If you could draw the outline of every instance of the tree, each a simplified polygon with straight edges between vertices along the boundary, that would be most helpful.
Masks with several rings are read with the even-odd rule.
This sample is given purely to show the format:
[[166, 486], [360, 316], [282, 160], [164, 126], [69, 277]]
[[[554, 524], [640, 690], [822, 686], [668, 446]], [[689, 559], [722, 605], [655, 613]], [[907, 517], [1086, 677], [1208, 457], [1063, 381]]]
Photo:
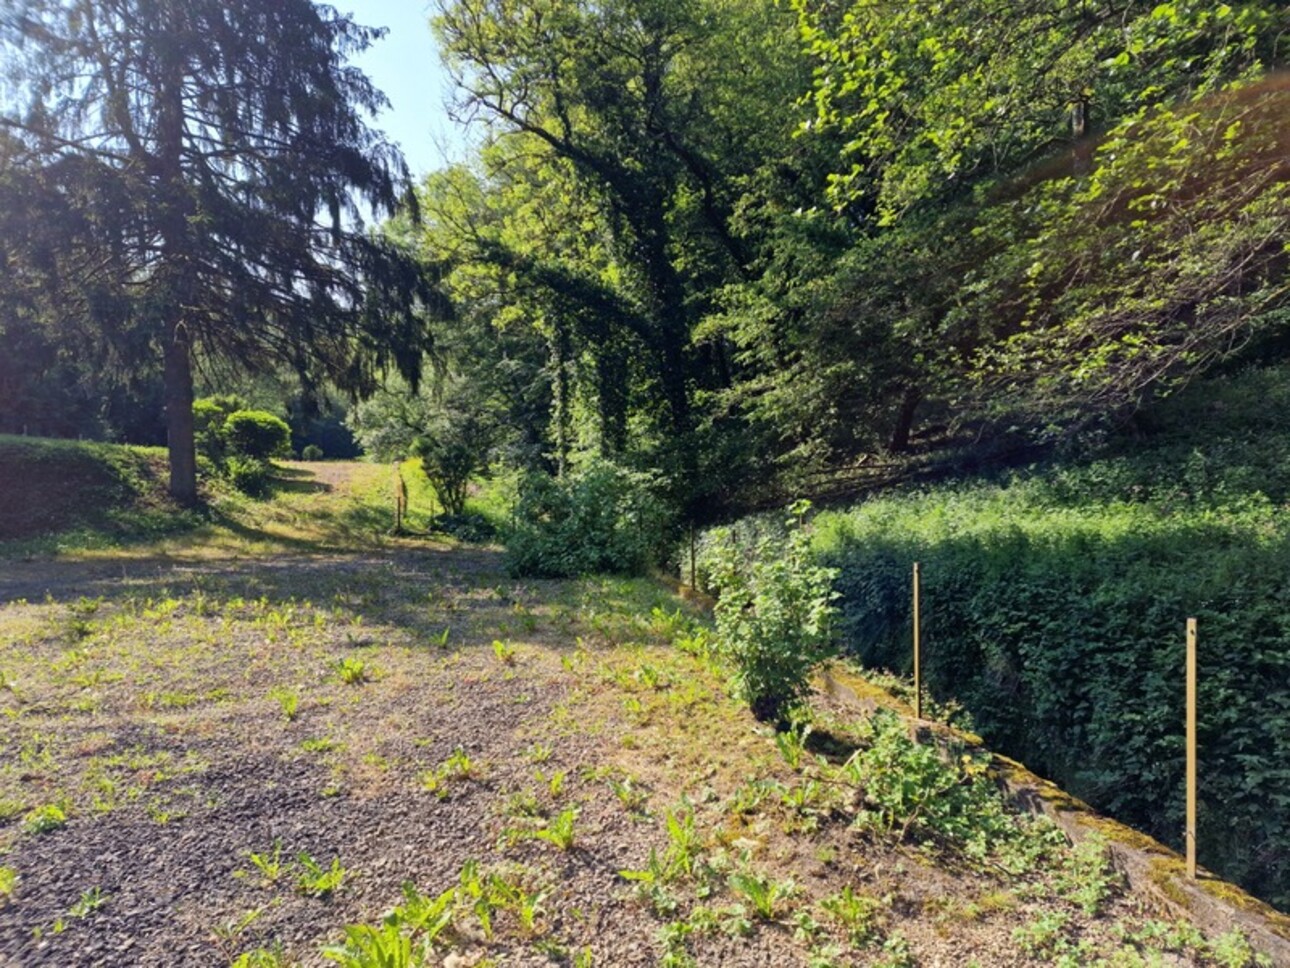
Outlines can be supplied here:
[[380, 370], [393, 364], [414, 384], [427, 343], [423, 311], [448, 312], [426, 269], [384, 238], [364, 231], [359, 203], [393, 212], [408, 180], [401, 157], [364, 119], [384, 106], [384, 98], [346, 59], [380, 34], [309, 0], [4, 0], [0, 5], [0, 47], [22, 101], [0, 115], [0, 128], [12, 143], [4, 162], [49, 186], [62, 202], [56, 236], [28, 271], [45, 280], [59, 312], [113, 343], [123, 334], [163, 360], [172, 495], [185, 504], [197, 500], [192, 415], [194, 365], [213, 358], [232, 359], [251, 369], [286, 362], [308, 386], [325, 377], [358, 396], [374, 390]]
[[696, 347], [693, 335], [716, 287], [743, 273], [749, 256], [730, 229], [740, 177], [753, 170], [768, 146], [787, 139], [793, 123], [782, 108], [795, 94], [797, 55], [783, 10], [770, 2], [619, 0], [601, 4], [572, 0], [443, 0], [435, 25], [458, 80], [464, 114], [484, 116], [498, 137], [516, 141], [515, 156], [540, 159], [593, 214], [586, 222], [566, 224], [564, 233], [581, 233], [590, 257], [553, 264], [541, 247], [501, 246], [489, 255], [525, 284], [546, 290], [556, 370], [556, 420], [563, 420], [561, 378], [581, 336], [595, 366], [604, 435], [612, 452], [626, 438], [628, 395], [629, 386], [647, 423], [663, 443], [655, 462], [674, 472], [678, 495], [693, 506], [697, 487], [696, 397], [727, 376], [720, 345]]

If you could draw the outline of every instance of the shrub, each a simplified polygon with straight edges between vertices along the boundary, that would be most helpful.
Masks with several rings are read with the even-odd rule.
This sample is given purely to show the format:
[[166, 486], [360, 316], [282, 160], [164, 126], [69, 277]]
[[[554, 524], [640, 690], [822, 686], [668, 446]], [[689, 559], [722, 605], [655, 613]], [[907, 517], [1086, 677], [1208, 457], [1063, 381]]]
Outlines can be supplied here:
[[247, 409], [247, 405], [241, 398], [231, 395], [217, 395], [194, 400], [193, 407], [195, 444], [198, 454], [204, 456], [217, 466], [222, 465], [226, 455], [225, 424], [230, 414]]
[[868, 666], [907, 670], [910, 656], [910, 563], [921, 560], [924, 598], [924, 682], [931, 691], [960, 700], [991, 745], [1057, 782], [1092, 805], [1179, 847], [1184, 811], [1183, 631], [1186, 617], [1199, 618], [1201, 794], [1198, 839], [1199, 862], [1279, 906], [1290, 904], [1290, 814], [1290, 682], [1285, 673], [1290, 640], [1290, 526], [1283, 508], [1290, 496], [1290, 374], [1282, 368], [1202, 384], [1141, 416], [1149, 437], [1117, 442], [1090, 460], [1026, 472], [1002, 483], [957, 484], [872, 499], [850, 511], [817, 518], [817, 541], [824, 563], [840, 568], [841, 639]]
[[267, 411], [240, 410], [229, 414], [224, 423], [222, 432], [225, 442], [227, 454], [263, 461], [275, 457], [284, 457], [290, 455], [290, 429], [284, 421]]
[[760, 721], [781, 722], [808, 690], [810, 671], [832, 652], [836, 594], [830, 585], [838, 573], [814, 560], [804, 519], [810, 503], [798, 502], [791, 510], [785, 537], [764, 536], [751, 546], [740, 546], [729, 540], [717, 554], [712, 575], [719, 595], [715, 611], [719, 653], [734, 665], [734, 687]]
[[269, 466], [263, 461], [234, 455], [228, 457], [224, 466], [224, 474], [232, 485], [241, 492], [253, 497], [260, 497], [267, 493], [271, 478]]
[[324, 459], [324, 452], [322, 448], [315, 444], [308, 444], [301, 450], [301, 459], [307, 461], [319, 461]]
[[627, 470], [605, 461], [597, 461], [560, 479], [537, 473], [521, 481], [513, 522], [506, 539], [508, 569], [516, 576], [564, 577], [596, 573], [640, 573], [659, 559], [670, 535], [671, 514], [656, 492], [657, 482], [653, 476]]
[[468, 483], [471, 477], [485, 468], [495, 429], [491, 421], [482, 415], [466, 411], [452, 410], [440, 416], [412, 445], [411, 454], [420, 461], [421, 470], [427, 478], [443, 512], [450, 517], [459, 518], [464, 514]]

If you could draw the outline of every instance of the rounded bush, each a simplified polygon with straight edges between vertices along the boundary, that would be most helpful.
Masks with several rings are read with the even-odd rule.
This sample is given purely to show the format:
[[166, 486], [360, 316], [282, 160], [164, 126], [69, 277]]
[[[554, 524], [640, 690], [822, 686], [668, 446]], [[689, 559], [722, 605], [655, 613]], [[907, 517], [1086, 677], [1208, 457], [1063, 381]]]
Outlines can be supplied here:
[[229, 415], [224, 423], [223, 434], [229, 454], [262, 461], [275, 457], [290, 456], [290, 430], [287, 424], [275, 415], [264, 411], [240, 410]]
[[301, 459], [307, 461], [319, 461], [324, 459], [324, 452], [321, 447], [315, 444], [308, 444], [301, 450]]

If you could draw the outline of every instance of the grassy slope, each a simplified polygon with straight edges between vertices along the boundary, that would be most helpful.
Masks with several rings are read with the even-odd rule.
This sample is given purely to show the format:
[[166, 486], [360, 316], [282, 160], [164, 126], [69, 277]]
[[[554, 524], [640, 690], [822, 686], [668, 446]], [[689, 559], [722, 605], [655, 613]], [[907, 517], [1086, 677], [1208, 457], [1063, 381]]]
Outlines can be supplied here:
[[[255, 554], [277, 551], [315, 551], [379, 546], [392, 525], [392, 475], [389, 466], [340, 462], [319, 463], [277, 462], [271, 500], [256, 500], [239, 494], [221, 482], [206, 480], [202, 486], [206, 506], [199, 511], [183, 511], [168, 499], [166, 457], [163, 449], [0, 435], [0, 558], [55, 555], [102, 556]], [[436, 504], [424, 476], [408, 461], [400, 469], [409, 491], [408, 530], [428, 530]]]
[[909, 564], [923, 562], [929, 685], [938, 695], [963, 701], [988, 739], [1096, 805], [1177, 846], [1182, 825], [1182, 630], [1185, 617], [1200, 616], [1203, 773], [1200, 860], [1283, 907], [1290, 903], [1290, 677], [1290, 518], [1290, 372], [1279, 368], [1199, 384], [1145, 416], [1136, 436], [1111, 441], [1092, 457], [1054, 463], [998, 480], [968, 481], [873, 499], [849, 511], [819, 516], [819, 546], [840, 569], [847, 642], [867, 663], [902, 670], [909, 664]]
[[[1096, 852], [1075, 852], [1005, 817], [972, 770], [911, 746], [901, 723], [880, 732], [820, 698], [807, 747], [770, 736], [722, 692], [723, 673], [700, 649], [703, 622], [648, 580], [514, 581], [502, 574], [497, 554], [378, 537], [389, 469], [361, 467], [326, 490], [299, 476], [293, 490], [164, 546], [184, 567], [76, 582], [78, 561], [14, 565], [65, 579], [54, 595], [0, 605], [0, 857], [0, 960], [60, 962], [232, 964], [253, 950], [259, 965], [317, 964], [320, 944], [339, 941], [345, 923], [377, 924], [410, 880], [426, 897], [444, 896], [449, 917], [425, 965], [455, 949], [469, 963], [625, 965], [774, 965], [1053, 964], [1254, 963], [1235, 937], [1211, 946], [1189, 929], [1156, 923], [1140, 898], [1124, 892]], [[330, 892], [309, 881], [300, 851], [345, 874]], [[406, 911], [392, 932], [423, 942], [429, 931]], [[329, 549], [327, 557], [278, 552]], [[843, 764], [859, 749], [859, 773]]]
[[33, 548], [53, 534], [61, 534], [72, 544], [104, 543], [142, 535], [154, 535], [176, 525], [177, 510], [165, 499], [165, 455], [162, 449], [8, 436], [0, 436], [0, 542], [25, 541]]

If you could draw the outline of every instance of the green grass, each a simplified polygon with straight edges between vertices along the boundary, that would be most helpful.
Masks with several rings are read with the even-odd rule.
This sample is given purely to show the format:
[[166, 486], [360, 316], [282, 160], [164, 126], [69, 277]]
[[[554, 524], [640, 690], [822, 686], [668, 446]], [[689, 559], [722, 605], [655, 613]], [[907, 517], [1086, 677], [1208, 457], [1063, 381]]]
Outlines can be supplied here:
[[70, 548], [106, 547], [129, 541], [145, 541], [195, 525], [199, 519], [176, 508], [166, 497], [165, 453], [163, 449], [9, 436], [0, 436], [0, 541], [0, 554], [32, 554]]

